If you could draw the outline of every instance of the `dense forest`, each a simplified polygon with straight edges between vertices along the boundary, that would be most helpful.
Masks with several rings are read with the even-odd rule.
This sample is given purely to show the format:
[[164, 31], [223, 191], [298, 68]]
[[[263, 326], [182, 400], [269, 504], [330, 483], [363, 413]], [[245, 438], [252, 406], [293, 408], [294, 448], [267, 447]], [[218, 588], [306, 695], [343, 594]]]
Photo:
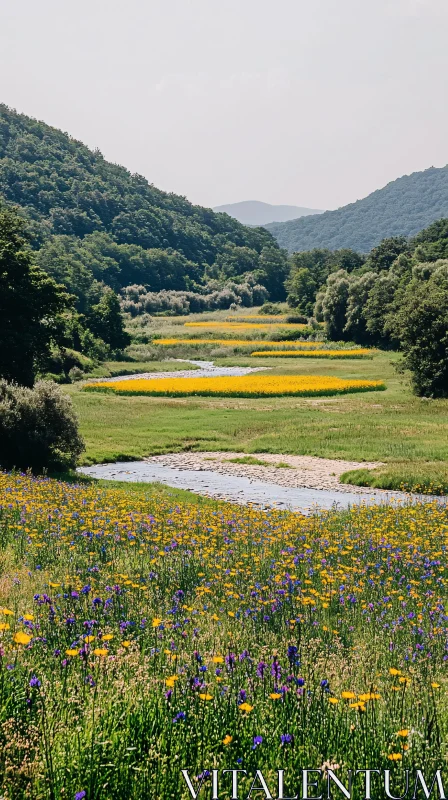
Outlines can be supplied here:
[[411, 237], [438, 219], [448, 216], [448, 166], [441, 168], [432, 168], [399, 178], [361, 200], [343, 207], [337, 210], [280, 223], [273, 223], [266, 226], [281, 246], [292, 252], [307, 251], [313, 248], [325, 248], [332, 250], [351, 248], [362, 253], [367, 253], [385, 238], [400, 236]]
[[95, 301], [99, 301], [100, 286], [108, 286], [116, 292], [129, 285], [143, 285], [149, 293], [164, 290], [209, 293], [208, 283], [211, 279], [224, 287], [228, 280], [246, 282], [249, 274], [253, 283], [262, 283], [275, 299], [283, 299], [283, 281], [287, 271], [286, 257], [270, 234], [263, 228], [248, 228], [226, 214], [216, 214], [212, 210], [193, 205], [184, 197], [158, 190], [143, 177], [105, 160], [99, 150], [93, 151], [61, 131], [0, 105], [0, 198], [8, 205], [16, 206], [27, 222], [27, 234], [39, 265], [77, 297], [79, 310], [84, 311]]

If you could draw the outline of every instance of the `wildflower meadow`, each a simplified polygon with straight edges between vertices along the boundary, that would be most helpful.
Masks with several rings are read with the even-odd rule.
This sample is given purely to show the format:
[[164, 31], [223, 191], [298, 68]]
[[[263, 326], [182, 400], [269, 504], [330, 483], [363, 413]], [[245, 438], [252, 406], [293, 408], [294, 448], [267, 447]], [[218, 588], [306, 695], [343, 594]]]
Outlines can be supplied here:
[[397, 786], [406, 768], [440, 769], [448, 733], [446, 664], [448, 659], [445, 568], [448, 526], [447, 507], [435, 502], [352, 508], [349, 512], [301, 515], [214, 503], [175, 502], [166, 494], [108, 489], [22, 475], [0, 474], [0, 785], [2, 798], [101, 800], [192, 797], [180, 771], [187, 768], [200, 797], [211, 796], [208, 775], [212, 769], [262, 769], [267, 781], [280, 767], [293, 771], [304, 767], [331, 768], [342, 778], [347, 768], [390, 769]]

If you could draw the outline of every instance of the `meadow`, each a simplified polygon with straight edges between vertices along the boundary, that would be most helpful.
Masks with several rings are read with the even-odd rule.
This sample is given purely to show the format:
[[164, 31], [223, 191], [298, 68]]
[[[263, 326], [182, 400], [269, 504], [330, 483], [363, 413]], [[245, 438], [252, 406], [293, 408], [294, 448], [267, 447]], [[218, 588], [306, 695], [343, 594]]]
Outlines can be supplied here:
[[[342, 359], [331, 357], [343, 347], [341, 343], [324, 343], [323, 330], [289, 331], [283, 321], [271, 320], [261, 328], [235, 329], [229, 321], [248, 320], [247, 311], [231, 314], [221, 312], [178, 318], [134, 319], [129, 328], [143, 342], [132, 344], [127, 351], [136, 363], [157, 364], [157, 369], [181, 368], [181, 363], [165, 359], [186, 358], [213, 360], [217, 365], [269, 367], [269, 375], [286, 377], [299, 374], [310, 377], [323, 375], [344, 380], [381, 381], [387, 390], [328, 397], [281, 397], [271, 398], [205, 397], [171, 398], [86, 394], [79, 383], [66, 389], [74, 399], [87, 447], [83, 463], [123, 460], [181, 450], [222, 450], [261, 453], [299, 454], [362, 461], [382, 461], [386, 465], [373, 471], [361, 470], [343, 477], [347, 482], [393, 489], [406, 488], [441, 493], [448, 493], [448, 401], [420, 399], [412, 394], [407, 376], [398, 373], [399, 353], [368, 350], [361, 359], [349, 356], [351, 351], [345, 348]], [[298, 349], [307, 356], [300, 358], [279, 355], [277, 351]], [[252, 357], [250, 353], [266, 347], [275, 350], [275, 354]], [[311, 352], [328, 348], [328, 357], [312, 357]], [[197, 327], [184, 324], [189, 321], [207, 323]], [[133, 362], [125, 362], [123, 366], [128, 374]]]
[[200, 797], [210, 796], [210, 769], [261, 769], [269, 784], [280, 766], [292, 775], [305, 766], [333, 770], [343, 782], [350, 767], [390, 769], [394, 793], [399, 796], [405, 769], [423, 768], [430, 776], [445, 758], [448, 727], [446, 692], [447, 631], [445, 573], [448, 521], [446, 508], [433, 503], [408, 507], [356, 508], [346, 513], [303, 516], [206, 502], [187, 502], [153, 488], [108, 489], [92, 484], [78, 485], [24, 475], [0, 475], [0, 787], [4, 798], [115, 800], [190, 797], [180, 772], [187, 768]]

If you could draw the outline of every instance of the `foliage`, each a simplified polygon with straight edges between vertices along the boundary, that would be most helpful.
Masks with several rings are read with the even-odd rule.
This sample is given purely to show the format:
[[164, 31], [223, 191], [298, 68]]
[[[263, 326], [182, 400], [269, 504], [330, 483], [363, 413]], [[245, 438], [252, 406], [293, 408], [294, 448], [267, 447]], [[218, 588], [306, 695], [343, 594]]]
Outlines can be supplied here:
[[70, 398], [58, 387], [53, 383], [39, 380], [32, 389], [0, 380], [0, 465], [5, 469], [18, 468], [24, 470], [29, 468], [39, 471], [45, 468], [58, 469], [74, 466], [78, 457], [84, 449], [84, 443], [78, 431], [77, 418]]
[[404, 354], [403, 365], [411, 371], [413, 385], [417, 394], [426, 397], [448, 397], [448, 260], [435, 262], [427, 280], [414, 279], [400, 297], [399, 306], [390, 322], [391, 327], [400, 343]]
[[52, 345], [61, 341], [63, 326], [62, 314], [72, 306], [72, 299], [63, 288], [33, 263], [33, 254], [26, 248], [23, 236], [23, 223], [9, 210], [0, 207], [0, 377], [16, 381], [24, 385], [32, 386], [37, 371], [43, 367], [51, 352]]
[[[426, 226], [443, 217], [448, 217], [448, 166], [441, 168], [432, 168], [401, 177], [363, 199], [336, 210], [281, 223], [271, 223], [265, 227], [275, 236], [280, 246], [291, 252], [308, 251], [314, 248], [327, 248], [334, 250], [341, 248], [351, 248], [362, 253], [367, 253], [387, 237], [413, 236]], [[425, 246], [434, 252], [436, 258], [446, 257], [446, 253], [439, 252], [427, 242]]]
[[[399, 238], [386, 240], [371, 252], [362, 268], [349, 274], [342, 270], [329, 276], [325, 286], [318, 294], [315, 307], [315, 316], [325, 321], [327, 336], [331, 339], [350, 339], [359, 344], [373, 344], [384, 347], [400, 347], [404, 353], [403, 366], [411, 371], [413, 384], [417, 394], [425, 396], [446, 397], [448, 390], [448, 296], [447, 259], [435, 259], [438, 254], [448, 252], [448, 221], [440, 220], [409, 242]], [[423, 253], [430, 260], [423, 262], [419, 261]]]
[[233, 305], [249, 307], [262, 302], [267, 296], [267, 291], [264, 286], [256, 283], [252, 276], [248, 276], [247, 282], [237, 283], [230, 281], [222, 287], [215, 281], [210, 281], [203, 287], [201, 292], [185, 291], [168, 291], [150, 292], [142, 285], [135, 285], [127, 286], [123, 291], [122, 309], [133, 317], [146, 313], [154, 314], [163, 312], [175, 315], [183, 315], [219, 309], [228, 309]]
[[280, 306], [270, 302], [265, 302], [259, 310], [259, 315], [276, 316], [280, 315], [283, 313]]
[[191, 289], [191, 283], [207, 280], [207, 276], [224, 280], [239, 276], [246, 272], [259, 271], [274, 299], [283, 299], [283, 282], [287, 269], [287, 260], [265, 228], [246, 227], [230, 216], [191, 204], [183, 197], [158, 190], [142, 176], [130, 173], [123, 167], [107, 162], [98, 150], [93, 151], [61, 131], [0, 105], [0, 194], [10, 204], [16, 204], [29, 222], [33, 246], [39, 250], [39, 262], [50, 274], [55, 275], [76, 294], [81, 307], [92, 280], [103, 282], [116, 291], [130, 284], [143, 284], [150, 291]]
[[307, 316], [312, 316], [317, 291], [325, 282], [331, 273], [342, 269], [349, 273], [363, 266], [365, 259], [358, 253], [349, 249], [342, 249], [333, 252], [327, 249], [316, 248], [307, 252], [293, 253], [289, 260], [290, 268], [290, 273], [285, 285], [288, 292], [287, 300], [289, 305], [297, 309]]
[[124, 329], [119, 300], [117, 296], [112, 290], [107, 290], [102, 296], [98, 304], [91, 307], [88, 316], [88, 321], [89, 327], [96, 336], [101, 339], [110, 347], [112, 351], [118, 351], [122, 350], [130, 343], [131, 339], [129, 335]]
[[334, 340], [343, 340], [347, 338], [345, 331], [350, 282], [348, 273], [344, 270], [340, 270], [331, 274], [327, 280], [325, 292], [318, 294], [316, 302], [316, 319], [322, 319], [325, 323], [326, 333], [329, 339]]
[[[337, 776], [347, 785], [347, 770], [369, 766], [388, 770], [397, 797], [405, 769], [423, 766], [427, 776], [440, 766], [440, 753], [447, 736], [446, 669], [446, 593], [442, 552], [446, 541], [446, 509], [433, 503], [404, 507], [355, 507], [347, 513], [306, 516], [219, 504], [195, 504], [155, 494], [85, 486], [1, 475], [1, 554], [4, 573], [1, 617], [2, 659], [0, 791], [16, 800], [87, 797], [99, 800], [184, 800], [191, 796], [180, 773], [187, 767], [197, 790], [205, 768], [230, 769], [237, 765], [249, 773], [239, 795], [247, 798], [256, 768], [263, 770], [275, 797], [278, 766], [284, 767], [290, 796], [297, 794], [294, 779], [303, 767], [338, 763]], [[209, 795], [212, 781], [205, 779], [201, 794]], [[227, 796], [230, 780], [219, 791]]]
[[365, 272], [361, 275], [353, 275], [349, 281], [349, 286], [346, 311], [346, 320], [344, 328], [345, 335], [351, 340], [361, 344], [368, 344], [372, 342], [373, 338], [367, 328], [365, 309], [370, 292], [378, 279], [377, 273], [373, 272]]

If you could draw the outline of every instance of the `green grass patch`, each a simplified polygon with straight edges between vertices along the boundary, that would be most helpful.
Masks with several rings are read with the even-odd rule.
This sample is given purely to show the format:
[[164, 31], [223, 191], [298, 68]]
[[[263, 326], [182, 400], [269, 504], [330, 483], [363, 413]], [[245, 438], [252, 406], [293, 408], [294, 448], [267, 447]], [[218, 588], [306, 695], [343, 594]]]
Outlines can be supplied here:
[[424, 462], [420, 464], [404, 463], [387, 465], [374, 470], [362, 469], [349, 471], [341, 475], [340, 482], [343, 483], [382, 489], [399, 490], [416, 493], [427, 494], [441, 496], [448, 495], [448, 464], [437, 462]]
[[233, 459], [224, 459], [228, 462], [246, 465], [263, 466], [269, 466], [268, 462], [259, 459], [253, 456], [248, 456], [232, 458]]

